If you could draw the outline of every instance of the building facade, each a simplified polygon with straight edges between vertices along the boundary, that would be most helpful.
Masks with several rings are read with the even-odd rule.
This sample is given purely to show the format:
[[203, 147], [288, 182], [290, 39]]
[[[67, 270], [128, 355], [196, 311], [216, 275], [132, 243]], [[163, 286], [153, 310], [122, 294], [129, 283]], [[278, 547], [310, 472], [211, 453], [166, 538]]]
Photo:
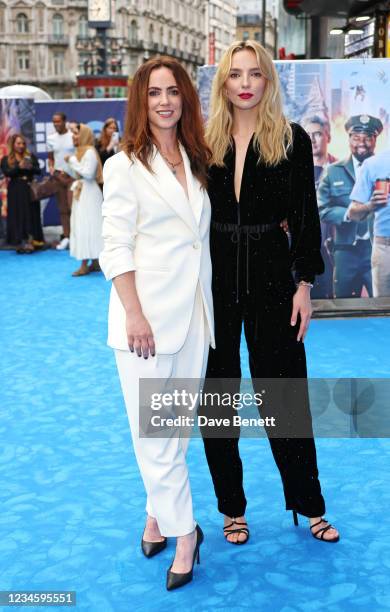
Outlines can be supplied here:
[[[204, 2], [200, 0], [115, 0], [115, 15], [113, 19], [113, 28], [108, 31], [108, 36], [114, 44], [113, 55], [119, 51], [123, 72], [132, 77], [138, 66], [151, 57], [158, 54], [172, 56], [179, 60], [195, 80], [197, 67], [205, 63], [205, 38], [204, 25], [205, 13]], [[79, 38], [79, 48], [83, 42]]]
[[236, 39], [237, 7], [237, 0], [209, 0], [204, 3], [205, 9], [205, 24], [206, 42], [205, 55], [207, 64], [217, 64], [226, 48]]
[[63, 0], [0, 0], [0, 86], [22, 83], [34, 85], [42, 88], [55, 98], [70, 97], [74, 86], [78, 64], [78, 54], [76, 48], [76, 37], [86, 26], [86, 0], [75, 0], [67, 2]]
[[[47, 91], [54, 98], [77, 97], [76, 83], [78, 74], [82, 74], [89, 68], [93, 72], [97, 60], [96, 31], [88, 28], [88, 0], [0, 0], [0, 86], [21, 83], [35, 85]], [[207, 46], [206, 25], [207, 3], [203, 0], [113, 0], [112, 27], [107, 33], [107, 72], [132, 76], [139, 65], [153, 55], [166, 54], [179, 59], [195, 80], [197, 67], [205, 63]], [[215, 29], [224, 41], [228, 40], [226, 28], [215, 19]], [[221, 5], [235, 6], [233, 1], [211, 0]], [[235, 29], [232, 16], [230, 24], [231, 30]]]
[[[260, 14], [238, 14], [237, 19], [237, 27], [236, 36], [237, 40], [246, 40], [251, 39], [263, 44], [263, 20]], [[277, 26], [276, 19], [273, 18], [271, 14], [267, 12], [266, 14], [265, 41], [265, 47], [271, 55], [272, 57], [276, 57], [276, 48]]]
[[[239, 40], [245, 40], [250, 39], [255, 40], [263, 44], [264, 43], [266, 48], [273, 57], [277, 57], [277, 20], [279, 8], [279, 0], [238, 0], [237, 30], [236, 37]], [[263, 20], [262, 11], [265, 10], [265, 36], [263, 40]]]

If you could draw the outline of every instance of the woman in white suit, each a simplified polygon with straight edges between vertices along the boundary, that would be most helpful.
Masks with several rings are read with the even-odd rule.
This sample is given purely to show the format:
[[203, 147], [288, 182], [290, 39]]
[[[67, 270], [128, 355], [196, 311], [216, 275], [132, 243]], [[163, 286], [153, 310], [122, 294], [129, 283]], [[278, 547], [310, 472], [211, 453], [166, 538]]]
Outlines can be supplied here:
[[179, 62], [166, 56], [146, 61], [136, 72], [130, 89], [122, 150], [107, 161], [104, 167], [103, 235], [104, 249], [100, 257], [100, 264], [107, 280], [113, 279], [110, 299], [108, 343], [114, 350], [132, 435], [135, 452], [147, 495], [147, 518], [141, 546], [145, 556], [151, 557], [165, 548], [168, 537], [177, 537], [176, 555], [167, 575], [168, 591], [191, 581], [195, 558], [199, 561], [199, 548], [204, 536], [194, 519], [191, 494], [185, 457], [188, 439], [172, 436], [163, 438], [141, 437], [139, 425], [139, 380], [146, 378], [169, 380], [173, 378], [203, 379], [210, 347], [214, 345], [209, 239], [210, 203], [206, 190], [207, 166], [210, 154], [204, 139], [199, 100], [189, 77]]

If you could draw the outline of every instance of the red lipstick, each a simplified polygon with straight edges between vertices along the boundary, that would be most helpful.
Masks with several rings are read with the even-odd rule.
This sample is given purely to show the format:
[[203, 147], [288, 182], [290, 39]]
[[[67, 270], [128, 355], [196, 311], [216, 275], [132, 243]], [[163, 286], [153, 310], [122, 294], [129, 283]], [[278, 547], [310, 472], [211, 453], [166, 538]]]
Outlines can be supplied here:
[[243, 93], [239, 94], [239, 97], [244, 100], [249, 99], [253, 97], [253, 94], [249, 93]]

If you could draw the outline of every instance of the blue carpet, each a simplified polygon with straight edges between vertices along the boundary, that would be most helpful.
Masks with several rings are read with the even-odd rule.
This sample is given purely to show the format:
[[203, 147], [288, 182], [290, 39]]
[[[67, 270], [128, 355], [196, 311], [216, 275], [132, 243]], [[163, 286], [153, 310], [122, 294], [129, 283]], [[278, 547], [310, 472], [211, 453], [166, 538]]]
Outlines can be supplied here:
[[[157, 559], [145, 560], [138, 547], [144, 520], [144, 494], [132, 452], [127, 420], [111, 351], [105, 346], [108, 285], [99, 273], [75, 279], [69, 275], [77, 264], [65, 253], [50, 251], [28, 256], [18, 256], [12, 252], [0, 252], [2, 376], [1, 380], [0, 515], [0, 590], [77, 590], [77, 609], [96, 612], [161, 611], [185, 608], [192, 610], [272, 610], [284, 612], [389, 610], [390, 526], [386, 508], [390, 502], [389, 469], [390, 444], [387, 439], [318, 440], [319, 466], [329, 517], [342, 532], [342, 540], [336, 545], [320, 544], [311, 537], [304, 518], [297, 530], [285, 510], [281, 484], [266, 440], [243, 440], [241, 446], [244, 465], [251, 539], [244, 548], [225, 543], [200, 439], [191, 441], [189, 459], [196, 515], [206, 535], [194, 582], [178, 592], [168, 593], [165, 589], [165, 572], [174, 553], [173, 541]], [[390, 318], [345, 320], [313, 321], [306, 344], [311, 376], [389, 376]], [[247, 359], [243, 350], [244, 372], [248, 375]]]

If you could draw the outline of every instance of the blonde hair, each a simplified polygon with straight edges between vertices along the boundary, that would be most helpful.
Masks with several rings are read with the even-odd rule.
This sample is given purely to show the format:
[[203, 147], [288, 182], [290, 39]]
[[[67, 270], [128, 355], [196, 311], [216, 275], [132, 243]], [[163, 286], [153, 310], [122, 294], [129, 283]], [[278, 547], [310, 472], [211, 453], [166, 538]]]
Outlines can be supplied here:
[[78, 124], [79, 139], [79, 143], [76, 148], [75, 153], [77, 158], [79, 162], [89, 148], [93, 150], [98, 162], [98, 165], [96, 175], [96, 180], [98, 184], [103, 184], [103, 179], [102, 166], [100, 158], [94, 146], [95, 142], [94, 133], [88, 125], [82, 124]]
[[224, 87], [231, 68], [233, 55], [243, 49], [247, 49], [255, 53], [261, 73], [266, 79], [266, 84], [263, 96], [258, 106], [257, 120], [253, 145], [259, 156], [259, 160], [268, 165], [275, 165], [287, 158], [287, 153], [292, 144], [292, 128], [283, 111], [279, 79], [271, 57], [264, 47], [254, 40], [234, 41], [222, 56], [212, 85], [210, 118], [207, 125], [206, 136], [208, 144], [212, 151], [212, 158], [211, 163], [220, 166], [224, 165], [224, 158], [231, 142], [231, 135], [233, 124], [233, 106], [224, 92]]

